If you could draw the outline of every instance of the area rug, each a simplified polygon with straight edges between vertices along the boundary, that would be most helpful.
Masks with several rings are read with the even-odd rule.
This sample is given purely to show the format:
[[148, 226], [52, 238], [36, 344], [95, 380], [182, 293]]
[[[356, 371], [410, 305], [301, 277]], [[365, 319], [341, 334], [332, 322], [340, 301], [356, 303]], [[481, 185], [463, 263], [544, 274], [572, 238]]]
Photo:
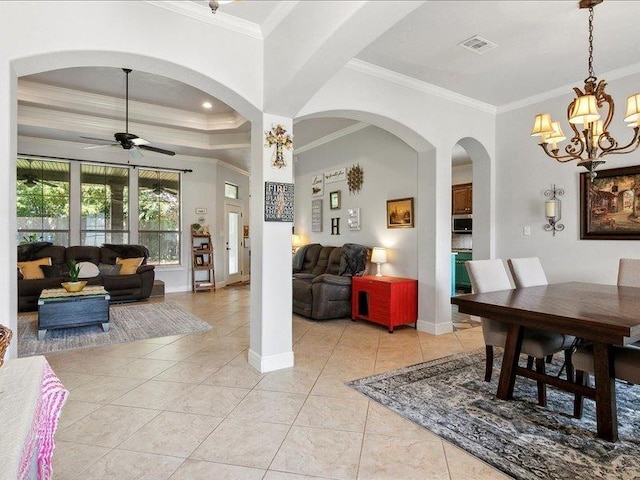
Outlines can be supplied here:
[[[519, 479], [640, 479], [640, 387], [616, 381], [620, 441], [614, 444], [599, 439], [595, 436], [596, 426], [594, 402], [586, 399], [583, 419], [579, 420], [572, 418], [574, 395], [548, 387], [548, 407], [538, 407], [536, 383], [518, 376], [513, 401], [500, 401], [495, 396], [499, 374], [494, 367], [493, 380], [488, 383], [483, 381], [485, 359], [484, 350], [456, 355], [353, 381], [349, 385], [374, 400], [513, 477]], [[560, 368], [559, 362], [550, 366], [551, 372]]]
[[43, 341], [37, 340], [37, 313], [20, 314], [18, 318], [18, 356], [23, 357], [44, 354], [62, 350], [91, 347], [172, 335], [187, 334], [210, 329], [210, 325], [171, 302], [142, 304], [114, 305], [110, 306], [110, 328], [108, 332], [103, 332], [101, 325], [96, 325], [52, 330], [48, 330]]

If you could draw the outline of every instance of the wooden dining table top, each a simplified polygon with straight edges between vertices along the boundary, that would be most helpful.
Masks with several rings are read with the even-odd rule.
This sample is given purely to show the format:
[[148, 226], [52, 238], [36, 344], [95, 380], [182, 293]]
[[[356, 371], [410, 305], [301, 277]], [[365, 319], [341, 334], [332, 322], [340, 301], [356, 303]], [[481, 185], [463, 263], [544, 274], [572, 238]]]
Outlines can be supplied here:
[[451, 299], [451, 303], [458, 305], [460, 312], [489, 318], [555, 332], [572, 335], [589, 340], [599, 341], [614, 345], [626, 345], [640, 340], [640, 288], [576, 282], [568, 282], [516, 289], [458, 296]]

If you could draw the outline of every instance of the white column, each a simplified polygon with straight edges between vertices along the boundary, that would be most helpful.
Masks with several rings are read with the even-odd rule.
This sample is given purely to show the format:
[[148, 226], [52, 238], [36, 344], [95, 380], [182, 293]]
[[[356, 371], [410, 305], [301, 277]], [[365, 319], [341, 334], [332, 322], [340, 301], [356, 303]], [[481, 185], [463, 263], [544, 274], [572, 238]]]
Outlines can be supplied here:
[[419, 294], [418, 329], [435, 335], [453, 332], [450, 305], [450, 274], [451, 233], [450, 226], [451, 172], [450, 153], [444, 154], [444, 148], [418, 153], [418, 190], [416, 212], [416, 217], [418, 232], [418, 264]]
[[252, 246], [251, 253], [251, 310], [249, 363], [260, 372], [265, 372], [292, 367], [294, 363], [294, 357], [292, 349], [292, 265], [291, 244], [292, 222], [264, 222], [264, 198], [265, 182], [293, 183], [292, 151], [284, 150], [286, 166], [282, 168], [276, 168], [271, 165], [275, 147], [265, 147], [265, 132], [269, 130], [276, 124], [280, 124], [292, 135], [292, 119], [263, 113], [262, 122], [257, 121], [252, 124], [251, 193], [250, 206], [251, 213], [250, 230]]
[[8, 60], [0, 54], [0, 163], [2, 171], [0, 178], [0, 191], [5, 192], [0, 198], [0, 223], [3, 227], [0, 231], [0, 251], [4, 252], [0, 257], [0, 310], [0, 323], [10, 328], [14, 334], [8, 350], [5, 355], [5, 359], [17, 357], [18, 330], [17, 325], [17, 276], [16, 269], [17, 255], [16, 180], [17, 132], [17, 78]]

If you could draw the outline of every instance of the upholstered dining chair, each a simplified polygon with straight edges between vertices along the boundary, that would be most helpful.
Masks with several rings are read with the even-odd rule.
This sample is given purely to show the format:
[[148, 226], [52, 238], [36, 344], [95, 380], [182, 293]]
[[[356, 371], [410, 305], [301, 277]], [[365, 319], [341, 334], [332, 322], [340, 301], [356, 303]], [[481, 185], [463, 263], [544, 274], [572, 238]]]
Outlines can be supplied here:
[[[497, 259], [489, 260], [474, 260], [465, 262], [474, 293], [483, 293], [495, 291], [513, 289], [502, 260]], [[524, 332], [521, 352], [535, 359], [536, 371], [545, 374], [545, 358], [548, 356], [571, 347], [572, 341], [566, 339], [564, 335], [551, 332], [525, 328]], [[494, 357], [494, 347], [504, 347], [507, 335], [507, 324], [500, 321], [482, 317], [481, 322], [486, 351], [485, 381], [491, 381]], [[542, 382], [538, 382], [538, 403], [542, 406], [546, 406], [546, 385]]]
[[[517, 289], [529, 287], [547, 285], [548, 283], [547, 278], [539, 258], [537, 257], [528, 257], [524, 258], [513, 258], [506, 261]], [[565, 366], [568, 380], [573, 381], [574, 371], [571, 360], [574, 342], [576, 337], [565, 335], [565, 342], [568, 347], [564, 350], [565, 360]], [[546, 359], [548, 364], [553, 360], [551, 355]]]
[[[640, 384], [640, 347], [630, 345], [622, 347], [614, 347], [614, 370], [615, 378], [623, 380], [633, 384]], [[591, 345], [580, 347], [573, 356], [573, 362], [576, 374], [576, 383], [583, 385], [589, 384], [589, 374], [594, 374], [594, 367], [593, 350]], [[581, 418], [583, 409], [583, 396], [579, 394], [575, 394], [574, 401], [574, 418]]]
[[520, 258], [508, 259], [507, 263], [511, 272], [516, 288], [521, 288], [533, 286], [547, 285], [548, 283], [546, 276], [541, 263], [538, 257], [529, 257], [527, 258]]
[[[614, 347], [614, 371], [615, 377], [633, 384], [640, 384], [640, 347], [636, 341], [636, 344], [623, 347]], [[573, 357], [573, 362], [576, 374], [576, 383], [586, 385], [589, 381], [589, 375], [594, 373], [593, 351], [591, 345], [586, 345], [578, 348]], [[640, 287], [640, 259], [621, 258], [619, 264], [617, 286]], [[576, 393], [574, 403], [574, 418], [582, 418], [583, 402], [583, 396]]]
[[621, 258], [619, 263], [617, 286], [623, 286], [640, 287], [640, 259]]

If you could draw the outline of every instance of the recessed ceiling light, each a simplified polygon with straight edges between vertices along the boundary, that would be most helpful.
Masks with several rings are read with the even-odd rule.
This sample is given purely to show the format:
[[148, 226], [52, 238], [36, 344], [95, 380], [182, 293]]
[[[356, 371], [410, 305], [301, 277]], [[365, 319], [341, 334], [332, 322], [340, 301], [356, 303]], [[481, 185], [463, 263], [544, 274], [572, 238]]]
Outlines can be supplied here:
[[203, 101], [202, 107], [206, 109], [211, 109], [213, 106], [211, 102], [205, 101], [204, 103]]

